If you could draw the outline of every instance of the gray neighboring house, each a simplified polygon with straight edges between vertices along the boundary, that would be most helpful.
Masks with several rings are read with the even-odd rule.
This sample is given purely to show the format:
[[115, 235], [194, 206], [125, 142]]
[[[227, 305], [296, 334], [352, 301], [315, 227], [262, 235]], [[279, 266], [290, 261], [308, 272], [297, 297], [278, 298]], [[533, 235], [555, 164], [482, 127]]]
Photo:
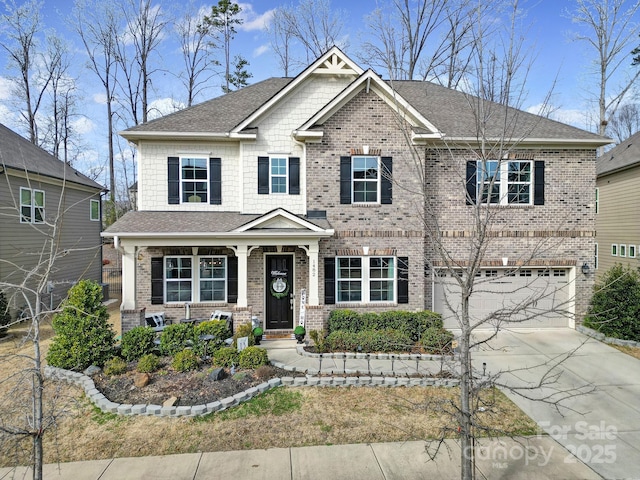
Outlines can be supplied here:
[[[53, 248], [56, 257], [50, 273], [49, 294], [42, 299], [46, 307], [63, 299], [71, 285], [82, 279], [101, 281], [102, 264], [101, 251], [101, 194], [105, 188], [6, 127], [0, 124], [0, 283], [21, 284], [29, 272], [34, 280], [27, 282], [31, 288], [40, 278], [43, 269], [35, 269], [37, 265], [47, 261]], [[21, 308], [27, 301], [17, 296], [11, 303], [12, 308]], [[59, 224], [56, 238], [52, 237], [52, 224]], [[4, 287], [7, 297], [11, 296], [9, 289]]]
[[598, 158], [596, 166], [597, 178], [596, 186], [597, 210], [596, 220], [597, 242], [595, 246], [595, 254], [598, 276], [600, 276], [617, 263], [637, 267], [640, 256], [640, 218], [637, 213], [640, 202], [640, 131]]

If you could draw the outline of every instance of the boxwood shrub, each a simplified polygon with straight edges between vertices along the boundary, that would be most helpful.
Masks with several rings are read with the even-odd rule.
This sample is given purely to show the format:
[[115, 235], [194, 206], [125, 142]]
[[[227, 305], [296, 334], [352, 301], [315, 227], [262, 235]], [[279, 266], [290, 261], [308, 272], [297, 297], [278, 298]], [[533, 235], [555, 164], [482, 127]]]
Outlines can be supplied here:
[[254, 369], [269, 363], [267, 351], [265, 349], [255, 346], [251, 346], [239, 352], [239, 365], [241, 368]]
[[138, 372], [143, 373], [152, 373], [156, 371], [159, 367], [160, 363], [159, 361], [159, 357], [154, 354], [150, 353], [143, 356], [138, 360], [137, 368]]
[[434, 354], [452, 354], [452, 342], [454, 338], [453, 333], [441, 327], [432, 327], [427, 329], [423, 335], [420, 342], [421, 346], [429, 353]]
[[176, 353], [172, 361], [171, 365], [175, 370], [179, 372], [183, 372], [198, 369], [199, 361], [198, 357], [194, 351], [190, 349], [185, 349], [177, 353]]
[[214, 352], [213, 357], [213, 365], [220, 367], [230, 367], [233, 365], [238, 365], [239, 361], [238, 357], [238, 353], [236, 349], [231, 347], [223, 347]]
[[122, 335], [121, 348], [121, 355], [128, 361], [138, 360], [140, 358], [145, 355], [153, 352], [156, 347], [154, 343], [156, 333], [154, 331], [151, 327], [143, 326], [138, 326], [126, 332]]
[[163, 355], [172, 356], [185, 349], [187, 346], [196, 347], [199, 342], [199, 339], [192, 324], [184, 323], [186, 324], [176, 324], [168, 325], [162, 332], [160, 339], [160, 350]]

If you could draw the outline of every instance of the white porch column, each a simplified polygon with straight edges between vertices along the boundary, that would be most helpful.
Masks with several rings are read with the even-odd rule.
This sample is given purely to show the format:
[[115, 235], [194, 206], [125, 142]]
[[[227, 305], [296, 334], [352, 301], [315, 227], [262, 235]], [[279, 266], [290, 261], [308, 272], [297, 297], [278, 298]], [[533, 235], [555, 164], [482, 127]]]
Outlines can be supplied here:
[[132, 310], [136, 308], [136, 246], [122, 244], [122, 297], [121, 310]]
[[248, 274], [247, 260], [248, 258], [248, 249], [247, 245], [239, 245], [235, 248], [235, 252], [238, 259], [238, 292], [237, 307], [248, 307], [248, 302], [247, 294]]
[[310, 244], [307, 252], [309, 269], [309, 281], [307, 297], [307, 303], [310, 305], [319, 305], [318, 282], [318, 262], [319, 246], [317, 242], [314, 244]]

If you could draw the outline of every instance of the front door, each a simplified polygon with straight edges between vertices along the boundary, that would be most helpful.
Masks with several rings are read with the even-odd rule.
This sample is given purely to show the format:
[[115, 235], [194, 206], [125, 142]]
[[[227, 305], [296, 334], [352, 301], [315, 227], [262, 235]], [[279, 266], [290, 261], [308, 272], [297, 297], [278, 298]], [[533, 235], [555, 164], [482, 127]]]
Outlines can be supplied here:
[[265, 324], [267, 329], [289, 329], [293, 328], [293, 305], [294, 301], [293, 280], [293, 256], [289, 255], [266, 255], [266, 273], [265, 277], [266, 283], [265, 289], [266, 295], [266, 322]]

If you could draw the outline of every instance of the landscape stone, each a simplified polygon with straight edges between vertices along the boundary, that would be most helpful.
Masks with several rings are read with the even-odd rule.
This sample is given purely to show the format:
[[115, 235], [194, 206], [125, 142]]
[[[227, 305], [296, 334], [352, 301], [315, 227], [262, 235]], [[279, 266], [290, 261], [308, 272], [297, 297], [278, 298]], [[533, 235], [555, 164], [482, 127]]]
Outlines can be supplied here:
[[163, 402], [163, 407], [174, 407], [177, 402], [179, 397], [173, 396]]
[[150, 375], [147, 373], [137, 373], [134, 377], [134, 384], [136, 388], [142, 388], [148, 385], [151, 379]]
[[101, 372], [101, 368], [97, 366], [93, 365], [91, 365], [86, 369], [84, 370], [84, 374], [91, 377], [92, 376], [97, 374]]
[[223, 379], [225, 374], [223, 368], [214, 368], [209, 375], [209, 378], [214, 381], [218, 381]]

